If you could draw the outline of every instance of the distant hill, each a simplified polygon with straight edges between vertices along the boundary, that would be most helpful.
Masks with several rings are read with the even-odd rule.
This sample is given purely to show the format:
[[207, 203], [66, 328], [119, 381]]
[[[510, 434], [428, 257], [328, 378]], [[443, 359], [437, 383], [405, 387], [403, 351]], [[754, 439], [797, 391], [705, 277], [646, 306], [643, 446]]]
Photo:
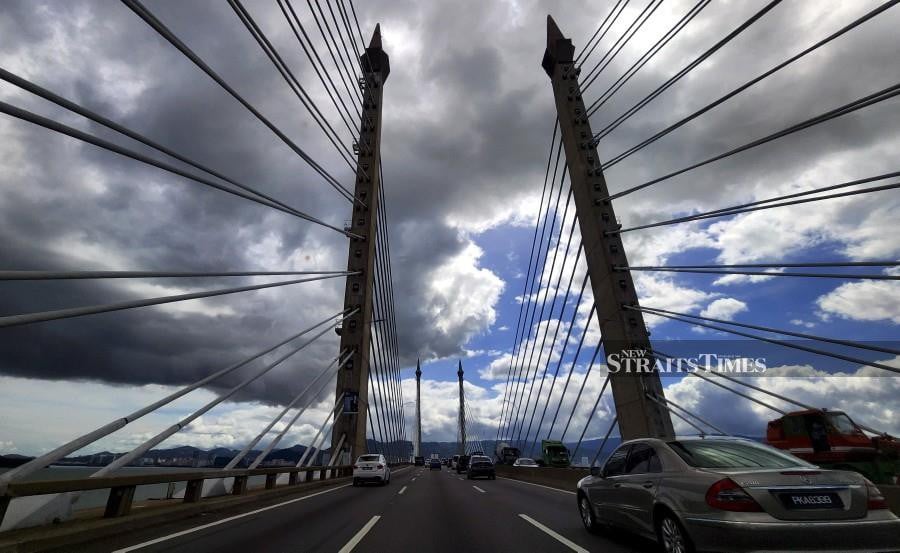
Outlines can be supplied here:
[[[223, 448], [217, 448], [206, 450], [191, 446], [180, 446], [172, 448], [150, 450], [130, 465], [135, 466], [160, 466], [183, 467], [223, 467], [235, 457], [239, 451], [235, 449]], [[303, 445], [298, 444], [287, 448], [276, 449], [271, 452], [260, 466], [296, 464], [306, 451], [307, 447]], [[62, 465], [75, 465], [104, 466], [124, 454], [104, 451], [92, 454], [67, 457], [56, 463]], [[255, 460], [262, 450], [251, 450], [242, 460], [238, 466], [245, 467]]]
[[[458, 453], [458, 443], [452, 442], [429, 442], [423, 441], [421, 449], [422, 456], [429, 457], [432, 453], [436, 453], [441, 457], [449, 457]], [[588, 457], [588, 463], [593, 459], [602, 440], [596, 439], [594, 440], [585, 440], [578, 449], [573, 460], [576, 464], [580, 463], [583, 456]], [[475, 444], [471, 444], [468, 450], [472, 451], [474, 447], [483, 447], [483, 453], [493, 458], [496, 449], [494, 440], [484, 440]], [[604, 453], [608, 454], [620, 444], [621, 440], [616, 437], [611, 437], [604, 446]], [[540, 457], [540, 441], [537, 441], [532, 450], [522, 452], [522, 456]], [[564, 444], [573, 452], [576, 442], [568, 442]], [[524, 446], [519, 445], [520, 449], [528, 449], [531, 443]], [[602, 454], [600, 459], [605, 458]]]
[[[191, 446], [179, 446], [174, 448], [150, 450], [132, 465], [142, 466], [203, 467], [224, 467], [239, 451], [227, 448], [217, 448], [206, 450]], [[604, 445], [602, 451], [597, 455], [602, 439], [591, 439], [583, 441], [576, 451], [576, 442], [566, 442], [574, 465], [588, 465], [596, 456], [601, 463], [622, 441], [617, 437], [610, 437]], [[297, 444], [290, 447], [273, 450], [261, 466], [296, 464], [306, 451], [307, 446]], [[95, 454], [67, 457], [57, 464], [68, 465], [104, 466], [124, 454], [104, 451]], [[449, 442], [422, 441], [421, 454], [427, 458], [436, 453], [441, 457], [450, 457], [458, 453], [458, 442]], [[368, 439], [368, 448], [370, 452], [396, 453], [402, 455], [412, 451], [412, 443], [406, 442], [384, 444]], [[34, 458], [17, 454], [0, 455], [0, 467], [9, 468], [21, 465]], [[495, 443], [492, 439], [470, 444], [469, 451], [474, 451], [473, 447], [483, 447], [483, 454], [494, 457]], [[540, 457], [540, 441], [530, 450], [531, 442], [523, 447], [522, 456]], [[238, 467], [246, 467], [260, 454], [261, 450], [253, 450], [245, 456]], [[762, 443], [763, 437], [741, 436]], [[316, 454], [326, 454], [330, 451], [329, 447]]]
[[[589, 466], [596, 455], [598, 463], [602, 463], [611, 452], [620, 445], [622, 441], [619, 437], [610, 436], [599, 455], [598, 450], [603, 441], [601, 438], [584, 440], [576, 450], [577, 442], [569, 441], [565, 443], [571, 454], [573, 465], [580, 465]], [[449, 457], [458, 453], [458, 442], [422, 442], [421, 454], [427, 458], [433, 453], [437, 453], [441, 457]], [[522, 451], [521, 456], [526, 457], [530, 456], [536, 458], [540, 456], [540, 441], [536, 441], [532, 449], [531, 442], [524, 446], [516, 444]], [[470, 444], [469, 451], [473, 451], [472, 447], [483, 447], [486, 455], [494, 457], [495, 451], [495, 442], [491, 440], [484, 440], [474, 445]], [[763, 437], [745, 436], [740, 437], [756, 441], [763, 442]]]
[[12, 468], [17, 467], [29, 461], [35, 457], [26, 456], [15, 454], [9, 454], [7, 455], [0, 455], [0, 468]]
[[[178, 446], [173, 448], [151, 449], [129, 466], [205, 467], [223, 467], [235, 457], [239, 450], [220, 447], [206, 450], [192, 446]], [[104, 466], [126, 453], [120, 452], [101, 451], [94, 453], [67, 457], [54, 464], [78, 466]], [[308, 447], [304, 445], [296, 444], [290, 447], [273, 450], [260, 466], [295, 464], [302, 458]], [[0, 468], [11, 468], [19, 466], [35, 458], [16, 454], [0, 455]], [[261, 450], [254, 449], [245, 456], [238, 467], [246, 467], [257, 458]], [[411, 451], [411, 443], [405, 442], [391, 445], [392, 451], [401, 452]], [[370, 440], [368, 446], [370, 451], [381, 451], [385, 449], [380, 443]], [[330, 445], [313, 455], [327, 455], [330, 450]], [[322, 457], [318, 457], [317, 462], [321, 461]]]

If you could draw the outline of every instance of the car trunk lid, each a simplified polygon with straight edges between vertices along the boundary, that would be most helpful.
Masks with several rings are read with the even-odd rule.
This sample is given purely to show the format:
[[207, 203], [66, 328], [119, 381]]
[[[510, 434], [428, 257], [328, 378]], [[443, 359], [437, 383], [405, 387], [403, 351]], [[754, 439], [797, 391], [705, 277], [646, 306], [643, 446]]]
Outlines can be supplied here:
[[865, 483], [861, 476], [844, 471], [798, 468], [786, 469], [718, 470], [714, 471], [731, 479], [745, 490], [760, 506], [764, 511], [776, 518], [786, 520], [841, 520], [863, 518], [867, 512], [867, 493]]

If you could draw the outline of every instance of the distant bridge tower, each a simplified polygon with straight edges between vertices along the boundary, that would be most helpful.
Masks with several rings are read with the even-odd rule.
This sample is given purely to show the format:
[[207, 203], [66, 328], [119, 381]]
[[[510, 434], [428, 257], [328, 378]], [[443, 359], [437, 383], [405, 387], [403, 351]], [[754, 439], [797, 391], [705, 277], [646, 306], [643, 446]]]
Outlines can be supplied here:
[[[564, 37], [551, 16], [547, 17], [547, 44], [542, 65], [552, 82], [560, 130], [589, 274], [606, 356], [627, 354], [636, 356], [634, 368], [641, 362], [651, 363], [649, 334], [640, 311], [625, 310], [625, 306], [638, 306], [638, 300], [630, 272], [615, 268], [629, 266], [619, 235], [605, 233], [619, 228], [601, 166], [578, 80], [579, 70], [573, 60], [574, 48], [570, 39]], [[622, 373], [610, 374], [610, 384], [613, 392], [622, 439], [645, 437], [673, 438], [675, 433], [668, 411], [648, 398], [648, 394], [663, 397], [662, 386], [657, 372], [632, 374]]]
[[333, 424], [332, 451], [336, 454], [349, 454], [350, 461], [367, 452], [366, 430], [368, 399], [369, 360], [373, 306], [373, 278], [375, 273], [377, 220], [380, 185], [380, 146], [383, 85], [390, 72], [389, 58], [382, 48], [380, 28], [377, 24], [369, 46], [360, 58], [362, 76], [360, 82], [364, 97], [359, 133], [359, 149], [351, 228], [352, 232], [362, 238], [350, 238], [348, 258], [348, 271], [360, 273], [347, 277], [344, 306], [348, 311], [356, 310], [355, 314], [344, 321], [341, 336], [340, 352], [352, 352], [350, 359], [337, 377], [336, 398], [344, 397], [345, 409]]
[[459, 455], [464, 455], [466, 452], [466, 429], [465, 406], [463, 379], [464, 371], [463, 371], [461, 360], [459, 362], [457, 376], [458, 374], [459, 396], [459, 428], [460, 434], [459, 451]]
[[421, 456], [422, 431], [421, 430], [421, 397], [420, 382], [422, 373], [419, 360], [417, 358], [416, 379], [416, 428], [417, 436], [416, 443], [415, 456]]

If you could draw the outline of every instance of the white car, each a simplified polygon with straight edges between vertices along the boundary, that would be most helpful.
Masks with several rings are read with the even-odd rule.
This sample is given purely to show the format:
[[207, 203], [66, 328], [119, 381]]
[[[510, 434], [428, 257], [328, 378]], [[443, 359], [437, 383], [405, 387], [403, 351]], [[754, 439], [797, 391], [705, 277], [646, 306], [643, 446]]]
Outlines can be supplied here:
[[390, 469], [384, 456], [380, 454], [369, 454], [358, 457], [353, 467], [353, 486], [358, 486], [367, 482], [376, 482], [382, 485], [388, 484], [390, 480]]
[[533, 459], [529, 458], [519, 457], [513, 464], [513, 466], [520, 467], [537, 467], [539, 466]]

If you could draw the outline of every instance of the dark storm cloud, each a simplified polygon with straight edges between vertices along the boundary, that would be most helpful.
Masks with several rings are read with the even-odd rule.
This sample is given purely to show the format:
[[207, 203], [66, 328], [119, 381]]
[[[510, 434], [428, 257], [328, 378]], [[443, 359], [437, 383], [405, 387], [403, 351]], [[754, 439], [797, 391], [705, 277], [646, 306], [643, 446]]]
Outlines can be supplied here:
[[[264, 235], [278, 236], [279, 243], [272, 254], [301, 256], [300, 268], [341, 269], [343, 262], [302, 262], [304, 252], [343, 246], [342, 238], [301, 221], [109, 153], [17, 122], [12, 129], [29, 170], [19, 178], [7, 173], [2, 220], [4, 266], [25, 269], [83, 269], [97, 267], [61, 257], [59, 240], [111, 253], [112, 269], [196, 270], [282, 269], [278, 259], [258, 260], [250, 250]], [[50, 38], [53, 26], [87, 14], [90, 19], [83, 31], [94, 61], [79, 65], [79, 74], [68, 80], [31, 66], [34, 81], [114, 118], [170, 147], [312, 213], [336, 213], [341, 201], [282, 144], [214, 84], [118, 3], [93, 3], [89, 12], [80, 11], [71, 3], [53, 3], [50, 14], [38, 4], [26, 2], [3, 8], [4, 27], [27, 30], [12, 43], [22, 46]], [[259, 293], [211, 300], [211, 306], [233, 306], [232, 315], [173, 314], [152, 308], [7, 329], [0, 341], [4, 373], [23, 376], [96, 380], [125, 384], [184, 384], [237, 361], [339, 310], [339, 303], [304, 306], [308, 299], [286, 289], [280, 298], [297, 298], [292, 318], [277, 299]], [[246, 38], [234, 32], [224, 36], [215, 29], [239, 30], [227, 11], [192, 5], [179, 16], [193, 22], [189, 43], [234, 83], [255, 83], [280, 91], [278, 77], [245, 42], [225, 52], [231, 36]], [[122, 289], [122, 282], [7, 283], [0, 301], [3, 314], [107, 303], [145, 295]], [[284, 365], [295, 371], [276, 369], [271, 380], [287, 382], [287, 387], [257, 384], [249, 389], [265, 399], [281, 401], [306, 379], [293, 383], [299, 370], [323, 366], [334, 355], [335, 337], [329, 336]], [[134, 100], [137, 106], [122, 118], [115, 98], [98, 85], [108, 61], [127, 63], [147, 86]], [[270, 100], [239, 84], [251, 100], [293, 136], [307, 132], [294, 106], [275, 93]], [[214, 289], [237, 285], [237, 279], [205, 279], [197, 281], [152, 281], [162, 286]], [[28, 106], [78, 126], [84, 123], [37, 101]], [[147, 150], [94, 125], [82, 127], [141, 151]], [[217, 381], [219, 390], [235, 384], [247, 371]], [[316, 285], [338, 299], [339, 281]], [[92, 193], [89, 186], [94, 178], [102, 180], [102, 192]], [[95, 168], [98, 174], [78, 170], [83, 164]], [[338, 177], [349, 174], [333, 162]], [[311, 152], [325, 162], [331, 154]], [[222, 64], [223, 57], [239, 61], [232, 65]], [[159, 296], [181, 292], [166, 288]], [[331, 215], [323, 218], [339, 223], [341, 218]], [[116, 266], [120, 255], [128, 266]]]
[[[385, 88], [383, 153], [401, 357], [405, 363], [461, 354], [468, 336], [483, 329], [485, 318], [472, 317], [449, 329], [438, 325], [451, 307], [428, 302], [435, 267], [444, 267], [470, 244], [469, 229], [456, 227], [454, 220], [490, 220], [518, 199], [539, 193], [554, 115], [550, 83], [540, 67], [548, 11], [580, 48], [609, 6], [563, 2], [488, 3], [473, 0], [443, 4], [428, 2], [364, 2], [356, 5], [365, 37], [380, 20], [393, 71]], [[0, 207], [0, 256], [6, 269], [339, 269], [346, 265], [346, 243], [338, 234], [7, 118], [0, 120], [4, 166]], [[5, 2], [0, 9], [0, 57], [9, 68], [303, 210], [339, 225], [349, 214], [349, 206], [282, 143], [199, 70], [119, 3], [102, 1]], [[150, 308], [7, 330], [0, 334], [0, 372], [24, 376], [99, 380], [123, 384], [184, 384], [251, 353], [341, 309], [341, 281], [207, 301], [205, 311], [179, 312]], [[897, 15], [890, 13], [793, 70], [753, 88], [742, 101], [729, 103], [609, 171], [610, 188], [620, 190], [837, 106], [891, 83]], [[665, 216], [670, 205], [719, 207], [755, 179], [791, 180], [805, 167], [840, 152], [872, 150], [896, 134], [898, 113], [894, 102], [804, 133], [786, 147], [781, 142], [669, 182], [621, 203], [618, 212], [633, 222]], [[227, 80], [345, 184], [352, 175], [224, 2], [147, 2], [148, 7]], [[811, 8], [804, 2], [786, 2], [739, 39], [601, 143], [601, 157], [612, 156], [811, 43], [839, 22], [804, 35], [811, 22], [791, 15]], [[713, 5], [593, 119], [598, 129], [759, 8], [753, 3]], [[4, 284], [0, 302], [2, 314], [98, 303], [152, 294], [114, 282]], [[245, 3], [337, 128], [339, 121], [276, 7], [269, 2]], [[331, 336], [250, 390], [253, 397], [281, 403], [336, 353], [336, 339]], [[683, 2], [659, 19], [641, 46], [629, 47], [585, 98], [605, 90], [641, 51], [688, 9]], [[1, 85], [3, 98], [144, 151], [141, 147]], [[170, 280], [158, 284], [195, 289], [222, 287], [244, 281], [219, 279], [188, 283]], [[858, 177], [884, 170], [890, 159], [884, 149], [870, 156]], [[852, 18], [876, 4], [862, 2]], [[220, 390], [238, 381], [236, 376], [216, 386]]]

